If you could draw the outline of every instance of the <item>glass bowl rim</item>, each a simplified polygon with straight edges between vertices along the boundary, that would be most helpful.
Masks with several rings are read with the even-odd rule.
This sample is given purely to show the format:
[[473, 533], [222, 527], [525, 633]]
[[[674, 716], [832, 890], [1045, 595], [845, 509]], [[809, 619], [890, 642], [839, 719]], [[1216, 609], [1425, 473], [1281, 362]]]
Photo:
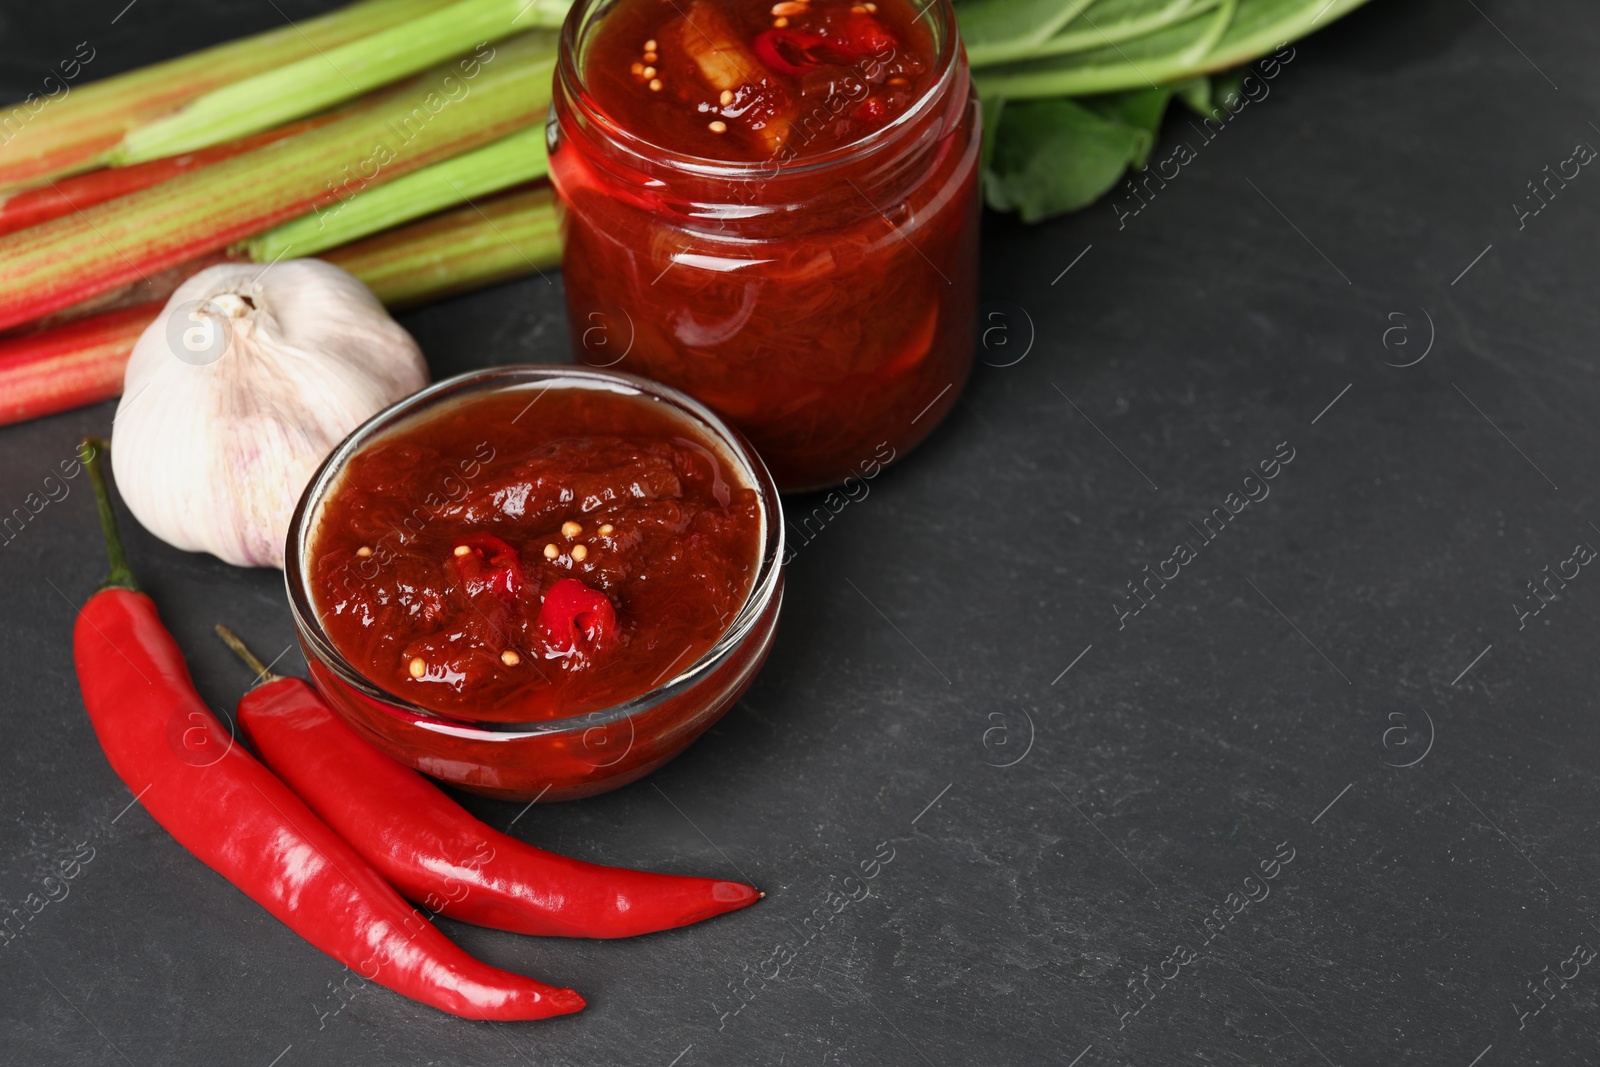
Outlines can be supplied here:
[[[384, 408], [359, 425], [323, 460], [303, 491], [292, 516], [286, 548], [284, 574], [297, 635], [341, 682], [391, 713], [429, 731], [497, 741], [589, 731], [629, 720], [686, 692], [737, 651], [756, 628], [781, 591], [786, 537], [780, 495], [765, 464], [747, 440], [707, 407], [676, 389], [630, 373], [571, 364], [501, 364], [441, 380]], [[761, 561], [743, 606], [709, 650], [673, 678], [627, 700], [573, 716], [522, 723], [459, 719], [437, 712], [377, 686], [350, 663], [328, 638], [313, 605], [303, 560], [310, 551], [310, 519], [351, 456], [379, 436], [411, 418], [458, 395], [508, 385], [526, 387], [553, 379], [573, 379], [614, 391], [617, 387], [662, 401], [698, 423], [721, 445], [726, 457], [741, 466], [745, 483], [757, 491], [763, 525]]]

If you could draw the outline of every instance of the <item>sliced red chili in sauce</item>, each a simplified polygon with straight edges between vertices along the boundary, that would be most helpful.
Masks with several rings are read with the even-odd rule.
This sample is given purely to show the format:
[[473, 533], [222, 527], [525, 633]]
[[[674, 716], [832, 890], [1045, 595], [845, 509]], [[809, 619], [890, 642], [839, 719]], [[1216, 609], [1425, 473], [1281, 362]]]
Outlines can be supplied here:
[[523, 577], [520, 559], [516, 550], [504, 540], [494, 535], [479, 533], [462, 537], [453, 554], [454, 563], [468, 596], [476, 596], [485, 591], [491, 592], [507, 603], [515, 602], [523, 588]]
[[560, 579], [547, 591], [538, 616], [538, 625], [552, 654], [567, 655], [576, 653], [589, 654], [600, 649], [616, 629], [616, 615], [611, 603], [604, 594], [575, 579]]

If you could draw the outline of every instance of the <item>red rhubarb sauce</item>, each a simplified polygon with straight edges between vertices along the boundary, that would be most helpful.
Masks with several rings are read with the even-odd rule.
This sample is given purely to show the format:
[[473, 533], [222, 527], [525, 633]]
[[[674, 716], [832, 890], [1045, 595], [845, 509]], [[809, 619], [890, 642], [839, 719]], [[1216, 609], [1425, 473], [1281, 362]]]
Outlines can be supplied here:
[[612, 0], [587, 0], [569, 18], [551, 128], [551, 175], [564, 207], [564, 281], [577, 358], [664, 381], [709, 405], [748, 435], [785, 491], [837, 484], [882, 449], [904, 454], [948, 413], [972, 364], [976, 292], [979, 118], [947, 3], [906, 0]]
[[[792, 16], [774, 17], [772, 2], [699, 0], [683, 5], [674, 0], [619, 0], [598, 28], [584, 58], [587, 87], [596, 106], [630, 127], [646, 130], [663, 145], [699, 156], [728, 161], [763, 162], [782, 152], [785, 161], [847, 145], [889, 124], [925, 93], [932, 77], [933, 46], [927, 26], [905, 0], [884, 0], [868, 8], [851, 0], [806, 0]], [[849, 81], [861, 83], [850, 102], [813, 128], [797, 124]]]
[[706, 433], [656, 399], [601, 389], [546, 387], [469, 394], [390, 431], [355, 453], [325, 500], [309, 554], [315, 611], [330, 641], [351, 665], [378, 687], [444, 716], [470, 721], [531, 722], [587, 713], [645, 694], [688, 668], [713, 646], [744, 604], [760, 562], [763, 529], [758, 495]]

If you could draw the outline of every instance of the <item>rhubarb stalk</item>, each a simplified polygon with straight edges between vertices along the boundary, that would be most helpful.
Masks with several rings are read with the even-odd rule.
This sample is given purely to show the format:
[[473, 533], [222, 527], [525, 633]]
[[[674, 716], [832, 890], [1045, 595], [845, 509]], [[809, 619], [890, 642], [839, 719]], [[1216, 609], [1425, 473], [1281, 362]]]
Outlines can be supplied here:
[[328, 124], [179, 176], [145, 190], [0, 238], [0, 329], [9, 328], [149, 274], [220, 249], [271, 226], [502, 137], [543, 119], [550, 97], [555, 52], [549, 34], [532, 33], [481, 49], [472, 57], [436, 68]]
[[46, 185], [0, 195], [0, 235], [14, 232], [160, 183], [178, 175], [324, 124], [336, 116], [326, 115], [277, 128], [249, 137], [189, 153], [125, 167], [105, 168], [52, 181]]
[[128, 164], [191, 150], [260, 131], [289, 120], [305, 116], [433, 66], [484, 43], [496, 41], [527, 29], [559, 28], [567, 7], [567, 0], [459, 0], [448, 7], [304, 59], [213, 90], [168, 117], [130, 131], [114, 155], [114, 162]]
[[543, 177], [548, 171], [544, 129], [535, 125], [484, 147], [422, 169], [380, 187], [361, 192], [346, 201], [290, 221], [244, 242], [244, 251], [257, 262], [269, 262], [289, 256], [306, 257], [498, 191]]
[[[368, 0], [340, 10], [126, 73], [80, 85], [68, 85], [65, 94], [53, 99], [35, 96], [0, 111], [0, 191], [10, 190], [103, 165], [128, 131], [168, 113], [218, 86], [274, 69], [371, 34], [397, 22], [411, 20], [445, 6], [448, 0]], [[92, 75], [94, 53], [80, 65]]]
[[164, 301], [109, 312], [39, 333], [0, 341], [0, 424], [19, 422], [105, 400], [121, 393], [124, 368], [136, 340], [162, 310]]
[[[561, 244], [556, 211], [548, 188], [512, 193], [338, 249], [323, 257], [351, 271], [393, 308], [409, 306], [558, 266]], [[21, 421], [112, 398], [120, 393], [127, 360], [141, 332], [161, 314], [163, 300], [87, 318], [37, 333], [0, 341], [0, 425]]]
[[357, 275], [387, 306], [401, 308], [559, 266], [561, 254], [559, 219], [549, 187], [539, 187], [464, 208], [335, 250], [321, 257]]

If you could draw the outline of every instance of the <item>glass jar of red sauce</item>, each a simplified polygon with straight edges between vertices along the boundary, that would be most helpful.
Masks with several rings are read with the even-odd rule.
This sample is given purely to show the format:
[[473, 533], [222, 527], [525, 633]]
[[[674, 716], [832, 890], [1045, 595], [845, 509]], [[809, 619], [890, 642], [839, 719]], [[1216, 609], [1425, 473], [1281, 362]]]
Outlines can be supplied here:
[[291, 606], [312, 680], [336, 711], [379, 749], [406, 765], [470, 790], [507, 798], [559, 800], [591, 795], [631, 782], [671, 759], [720, 717], [749, 686], [770, 648], [781, 603], [784, 530], [776, 485], [746, 442], [708, 409], [674, 390], [619, 373], [569, 367], [499, 367], [444, 381], [375, 415], [336, 449], [309, 483], [293, 519], [285, 570]]
[[551, 177], [564, 206], [564, 278], [575, 353], [593, 366], [617, 365], [684, 390], [725, 416], [752, 440], [784, 491], [831, 486], [919, 443], [951, 409], [974, 359], [980, 118], [949, 0], [578, 0], [565, 24], [548, 133]]

